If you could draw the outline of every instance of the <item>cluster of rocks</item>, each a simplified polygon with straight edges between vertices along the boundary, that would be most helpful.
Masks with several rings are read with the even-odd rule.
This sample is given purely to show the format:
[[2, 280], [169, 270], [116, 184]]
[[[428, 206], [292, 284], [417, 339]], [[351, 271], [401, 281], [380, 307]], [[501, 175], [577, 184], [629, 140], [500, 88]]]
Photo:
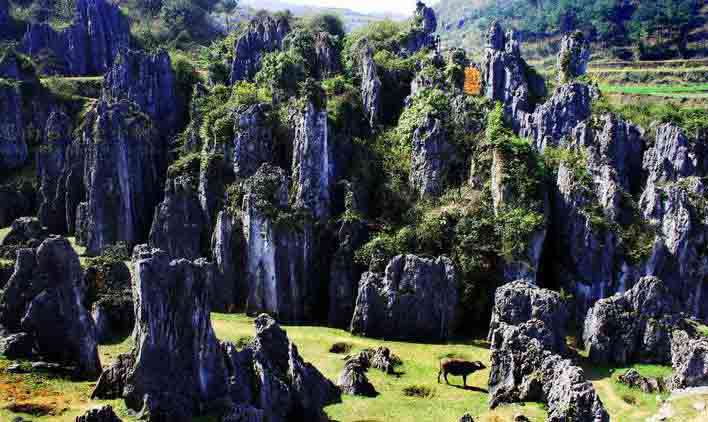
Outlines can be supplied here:
[[565, 351], [563, 322], [567, 321], [567, 309], [557, 293], [542, 289], [527, 283], [517, 282], [500, 287], [495, 294], [495, 310], [490, 334], [491, 348], [491, 368], [489, 382], [490, 406], [495, 408], [498, 404], [525, 401], [540, 401], [548, 404], [548, 420], [609, 421], [609, 416], [591, 383], [585, 379], [582, 369], [560, 355]]
[[3, 352], [7, 357], [33, 359], [39, 357], [77, 368], [77, 375], [91, 379], [96, 377], [102, 371], [98, 355], [96, 330], [90, 314], [83, 304], [83, 276], [77, 254], [65, 238], [53, 237], [46, 240], [36, 249], [19, 249], [14, 272], [0, 296], [0, 326], [13, 334], [3, 340]]
[[205, 261], [171, 260], [164, 251], [138, 246], [134, 253], [135, 276], [134, 283], [136, 309], [135, 348], [130, 354], [120, 356], [112, 367], [102, 373], [92, 397], [105, 399], [124, 398], [128, 407], [151, 420], [186, 420], [207, 410], [216, 411], [226, 415], [224, 420], [239, 420], [247, 416], [257, 421], [318, 420], [324, 406], [339, 399], [338, 389], [315, 368], [302, 360], [295, 345], [289, 341], [286, 334], [270, 316], [262, 315], [256, 319], [256, 338], [240, 351], [234, 344], [218, 342], [209, 319], [211, 286], [215, 270], [214, 265]]
[[630, 369], [617, 378], [618, 382], [626, 385], [632, 388], [637, 388], [646, 393], [660, 393], [666, 391], [666, 383], [663, 378], [647, 377], [643, 376], [635, 369]]
[[438, 342], [447, 340], [455, 327], [457, 306], [459, 301], [457, 281], [452, 261], [445, 257], [435, 259], [423, 258], [413, 255], [400, 255], [393, 258], [387, 266], [384, 274], [366, 272], [360, 281], [356, 304], [351, 322], [351, 333], [372, 337], [394, 340], [411, 340]]
[[369, 368], [379, 369], [387, 374], [395, 374], [395, 368], [403, 362], [386, 347], [380, 347], [374, 350], [372, 349], [366, 349], [352, 356], [345, 357], [345, 367], [339, 376], [337, 384], [344, 394], [372, 397], [377, 395], [375, 388], [369, 381], [366, 374]]

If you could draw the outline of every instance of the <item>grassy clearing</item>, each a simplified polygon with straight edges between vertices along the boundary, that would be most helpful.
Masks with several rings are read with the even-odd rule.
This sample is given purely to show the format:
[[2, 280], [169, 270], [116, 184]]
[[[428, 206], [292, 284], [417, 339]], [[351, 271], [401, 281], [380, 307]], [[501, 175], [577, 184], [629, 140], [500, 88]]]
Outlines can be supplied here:
[[10, 231], [10, 227], [6, 227], [4, 228], [0, 228], [0, 244], [3, 241], [9, 232]]
[[[468, 378], [468, 389], [463, 389], [461, 377], [450, 377], [451, 385], [437, 384], [438, 360], [450, 356], [472, 360], [479, 360], [489, 366], [488, 344], [481, 341], [459, 341], [444, 345], [420, 344], [379, 340], [356, 337], [343, 330], [312, 326], [285, 326], [288, 336], [297, 346], [304, 359], [319, 368], [328, 378], [335, 380], [344, 366], [343, 354], [330, 353], [331, 346], [338, 343], [350, 345], [352, 354], [369, 347], [387, 346], [402, 359], [403, 365], [397, 368], [399, 375], [387, 375], [372, 368], [367, 375], [379, 394], [375, 399], [344, 396], [342, 403], [329, 406], [326, 411], [331, 421], [348, 422], [382, 422], [394, 420], [405, 422], [455, 422], [467, 411], [479, 421], [494, 422], [511, 421], [516, 414], [525, 414], [532, 422], [546, 420], [546, 407], [536, 403], [504, 406], [489, 412], [487, 387], [488, 369], [474, 374]], [[88, 400], [94, 383], [51, 378], [46, 375], [11, 375], [3, 370], [10, 362], [0, 359], [0, 420], [9, 420], [19, 414], [8, 411], [8, 406], [18, 402], [49, 406], [54, 413], [42, 416], [21, 415], [35, 421], [71, 422], [88, 408], [106, 403], [111, 405], [125, 422], [136, 422], [121, 400], [102, 402]], [[581, 353], [585, 374], [591, 380], [614, 421], [642, 421], [656, 413], [666, 395], [646, 394], [619, 384], [615, 379], [628, 368], [603, 368], [590, 365]], [[212, 314], [212, 323], [219, 339], [242, 344], [250, 340], [255, 333], [252, 319], [243, 315]], [[115, 344], [100, 346], [99, 351], [104, 368], [109, 366], [118, 354], [128, 352], [132, 347], [132, 337]], [[670, 374], [670, 368], [654, 365], [634, 365], [645, 376], [663, 376]], [[201, 422], [212, 422], [214, 418], [205, 417], [197, 420]], [[690, 403], [684, 412], [690, 413]], [[692, 419], [669, 419], [678, 421]]]

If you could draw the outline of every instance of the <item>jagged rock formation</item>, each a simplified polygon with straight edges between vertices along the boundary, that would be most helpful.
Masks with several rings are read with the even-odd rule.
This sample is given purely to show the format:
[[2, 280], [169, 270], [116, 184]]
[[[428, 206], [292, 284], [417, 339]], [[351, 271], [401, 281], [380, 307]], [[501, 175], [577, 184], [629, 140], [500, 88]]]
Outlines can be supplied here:
[[592, 100], [596, 93], [592, 88], [587, 85], [576, 82], [572, 82], [558, 87], [551, 97], [544, 103], [538, 106], [533, 113], [522, 113], [517, 116], [519, 123], [519, 135], [531, 139], [540, 152], [548, 146], [557, 146], [563, 138], [571, 136], [578, 125], [585, 120], [590, 117]]
[[0, 125], [3, 129], [0, 132], [0, 167], [6, 169], [13, 169], [19, 167], [24, 164], [28, 157], [28, 148], [25, 140], [24, 127], [25, 126], [22, 113], [22, 98], [19, 86], [11, 83], [2, 83], [0, 86]]
[[25, 332], [32, 336], [38, 353], [50, 360], [76, 366], [81, 375], [88, 378], [96, 377], [101, 371], [94, 324], [88, 312], [82, 305], [82, 274], [78, 256], [65, 238], [51, 238], [46, 240], [36, 249], [22, 249], [18, 252], [15, 270], [0, 298], [0, 325], [13, 332]]
[[104, 406], [87, 410], [83, 415], [76, 418], [76, 422], [122, 422], [122, 420], [115, 415], [113, 408], [109, 405], [104, 405]]
[[269, 110], [266, 105], [256, 104], [234, 114], [234, 128], [235, 136], [232, 145], [224, 145], [224, 155], [227, 162], [232, 164], [234, 175], [239, 178], [245, 179], [253, 175], [263, 163], [273, 160], [273, 133], [272, 126], [268, 122], [268, 114]]
[[279, 18], [275, 18], [268, 16], [253, 19], [249, 24], [244, 34], [235, 41], [232, 66], [230, 79], [232, 84], [238, 81], [245, 80], [251, 80], [260, 68], [262, 59], [265, 54], [280, 49], [286, 36], [290, 32], [290, 28], [287, 18], [283, 17]]
[[251, 344], [239, 353], [232, 344], [225, 344], [227, 365], [231, 391], [231, 398], [234, 404], [233, 414], [249, 415], [255, 419], [226, 419], [230, 420], [245, 420], [283, 422], [294, 420], [322, 420], [324, 406], [340, 401], [340, 393], [334, 384], [323, 376], [314, 366], [303, 361], [299, 354], [296, 346], [290, 342], [284, 330], [268, 315], [260, 315], [255, 321], [256, 335]]
[[661, 280], [654, 277], [644, 277], [631, 289], [624, 294], [599, 300], [587, 314], [583, 335], [585, 346], [589, 351], [589, 359], [598, 364], [616, 364], [621, 365], [638, 362], [655, 363], [668, 363], [671, 359], [671, 334], [681, 318], [679, 314], [681, 308]]
[[495, 21], [490, 28], [487, 37], [486, 47], [484, 53], [483, 72], [483, 83], [485, 96], [494, 101], [499, 101], [504, 104], [506, 113], [512, 117], [513, 128], [518, 128], [518, 123], [522, 118], [524, 112], [530, 112], [528, 80], [526, 74], [526, 64], [521, 56], [515, 32], [511, 30], [505, 35], [499, 22]]
[[700, 250], [708, 238], [708, 215], [705, 202], [706, 188], [704, 179], [708, 172], [708, 153], [701, 141], [688, 138], [686, 134], [674, 125], [664, 124], [657, 127], [655, 144], [644, 155], [643, 169], [648, 173], [646, 185], [639, 201], [639, 209], [650, 226], [656, 229], [656, 238], [652, 252], [646, 263], [647, 272], [662, 279], [680, 302], [686, 304], [688, 312], [700, 318], [708, 318], [708, 304], [705, 300], [704, 280], [708, 272], [708, 256]]
[[373, 51], [370, 47], [365, 46], [359, 59], [361, 78], [361, 88], [360, 86], [363, 108], [368, 122], [371, 128], [375, 128], [379, 122], [379, 117], [381, 102], [381, 95], [382, 83], [377, 73], [377, 68], [373, 58]]
[[410, 28], [401, 41], [400, 52], [404, 55], [411, 55], [425, 48], [436, 48], [436, 39], [434, 34], [437, 28], [437, 19], [433, 9], [425, 5], [425, 3], [418, 1], [416, 4], [416, 8]]
[[207, 236], [205, 232], [207, 228], [207, 222], [202, 210], [197, 190], [197, 180], [189, 175], [185, 175], [167, 179], [165, 186], [165, 199], [157, 207], [150, 231], [149, 240], [150, 246], [164, 251], [174, 258], [184, 258], [192, 260], [206, 255], [207, 243], [206, 245]]
[[370, 397], [378, 395], [374, 387], [369, 381], [366, 375], [368, 364], [360, 361], [359, 357], [362, 355], [359, 355], [346, 361], [345, 367], [339, 376], [337, 383], [343, 394]]
[[284, 172], [279, 168], [264, 164], [253, 177], [248, 180], [247, 191], [243, 201], [243, 226], [246, 244], [246, 257], [247, 292], [246, 311], [251, 314], [265, 312], [277, 316], [280, 321], [297, 321], [311, 316], [318, 289], [317, 281], [309, 272], [313, 249], [311, 224], [306, 217], [288, 205], [288, 184]]
[[413, 135], [411, 158], [410, 184], [418, 193], [421, 198], [440, 195], [445, 187], [444, 183], [456, 152], [448, 140], [448, 136], [441, 120], [427, 115], [424, 123], [416, 129]]
[[496, 292], [490, 325], [489, 336], [490, 342], [495, 331], [504, 324], [515, 326], [534, 320], [538, 320], [544, 328], [542, 335], [536, 337], [544, 347], [556, 353], [563, 354], [566, 350], [566, 328], [569, 314], [565, 303], [559, 293], [539, 287], [524, 281], [516, 281], [497, 288]]
[[672, 366], [674, 371], [668, 382], [672, 389], [681, 389], [691, 387], [699, 387], [708, 385], [708, 341], [703, 338], [696, 338], [689, 335], [686, 331], [680, 330], [675, 330], [672, 335], [671, 344]]
[[22, 51], [43, 63], [44, 72], [48, 74], [78, 75], [97, 75], [105, 73], [111, 65], [119, 50], [128, 46], [130, 39], [130, 28], [128, 19], [124, 16], [117, 5], [104, 0], [77, 0], [74, 20], [68, 27], [58, 32], [45, 22], [36, 23], [30, 26], [22, 41]]
[[643, 377], [636, 369], [628, 369], [625, 373], [617, 377], [618, 382], [626, 385], [632, 388], [637, 388], [646, 393], [660, 393], [666, 391], [665, 380], [664, 378]]
[[331, 148], [328, 142], [329, 138], [327, 123], [327, 112], [316, 109], [312, 103], [308, 103], [300, 115], [296, 117], [294, 146], [292, 168], [295, 206], [310, 210], [317, 220], [324, 221], [329, 217], [330, 209], [330, 190], [332, 182], [332, 168], [334, 163], [331, 157]]
[[411, 255], [399, 255], [391, 260], [386, 269], [385, 274], [365, 273], [361, 280], [354, 314], [351, 323], [351, 330], [354, 334], [380, 338], [437, 342], [444, 341], [451, 335], [455, 321], [455, 312], [458, 301], [457, 284], [454, 267], [448, 258], [426, 259]]
[[32, 217], [22, 217], [13, 221], [9, 231], [2, 242], [2, 247], [12, 246], [16, 247], [33, 248], [38, 247], [41, 242], [49, 236], [49, 233], [46, 227], [42, 225], [38, 218]]
[[88, 254], [99, 255], [106, 246], [125, 241], [130, 247], [146, 239], [152, 220], [153, 213], [161, 195], [161, 181], [164, 157], [164, 147], [150, 119], [133, 103], [122, 101], [114, 103], [101, 101], [87, 115], [86, 120], [91, 123], [84, 126], [80, 138], [75, 141], [83, 151], [86, 199], [87, 203], [80, 207], [81, 212], [77, 212], [77, 240], [81, 239], [85, 244]]
[[103, 88], [102, 99], [111, 102], [125, 100], [135, 103], [141, 111], [152, 119], [153, 123], [160, 131], [160, 135], [164, 137], [177, 132], [181, 124], [179, 103], [176, 91], [176, 80], [169, 54], [163, 50], [153, 53], [127, 49], [122, 49], [115, 58], [115, 62], [105, 75]]
[[211, 241], [212, 258], [219, 272], [221, 282], [216, 284], [212, 298], [212, 307], [213, 311], [232, 312], [245, 303], [245, 276], [242, 270], [245, 260], [245, 242], [241, 220], [229, 210], [219, 212]]
[[560, 422], [569, 420], [590, 422], [609, 421], [609, 416], [591, 383], [585, 379], [582, 369], [544, 347], [534, 334], [537, 330], [530, 322], [517, 326], [508, 325], [503, 323], [496, 328], [491, 337], [491, 361], [492, 365], [489, 379], [490, 405], [493, 408], [503, 403], [530, 401], [540, 401], [548, 404], [548, 421]]
[[[328, 325], [345, 329], [349, 327], [355, 307], [359, 281], [365, 269], [355, 263], [355, 252], [366, 240], [367, 229], [362, 221], [346, 221], [341, 224], [337, 237], [339, 246], [332, 259], [330, 269]], [[363, 215], [362, 211], [363, 205], [358, 193], [352, 183], [346, 182], [347, 190], [346, 197], [346, 208], [357, 215]]]
[[67, 152], [72, 140], [73, 123], [70, 117], [65, 113], [58, 111], [51, 114], [46, 124], [43, 144], [37, 155], [38, 176], [40, 181], [40, 202], [38, 216], [41, 223], [53, 233], [65, 234], [68, 230], [66, 216], [66, 187], [58, 182], [64, 169], [67, 165], [66, 161], [68, 157]]
[[341, 67], [339, 52], [335, 45], [337, 41], [335, 37], [326, 32], [318, 32], [314, 34], [314, 77], [318, 79], [324, 79], [332, 76], [339, 72]]
[[570, 34], [566, 34], [561, 41], [561, 48], [558, 57], [557, 65], [558, 69], [558, 77], [560, 83], [565, 83], [570, 81], [585, 74], [590, 57], [590, 47], [582, 32], [577, 31]]
[[95, 323], [97, 336], [100, 345], [108, 343], [131, 333], [133, 329], [135, 320], [132, 295], [131, 274], [127, 265], [121, 260], [102, 257], [102, 258], [90, 260], [86, 265], [84, 273], [84, 283], [86, 287], [86, 307], [91, 309], [91, 313]]
[[127, 406], [152, 421], [167, 420], [184, 420], [199, 413], [202, 405], [226, 397], [228, 389], [224, 375], [226, 369], [221, 347], [215, 336], [211, 325], [209, 311], [211, 284], [215, 273], [213, 265], [201, 259], [193, 262], [182, 259], [172, 261], [164, 251], [141, 246], [135, 248], [134, 257], [135, 274], [133, 280], [134, 297], [136, 313], [135, 346], [130, 358], [120, 359], [115, 367], [104, 372], [98, 382], [94, 396], [110, 398], [110, 394], [121, 391]]
[[11, 334], [4, 337], [0, 337], [0, 352], [6, 359], [33, 359], [36, 355], [34, 338], [31, 334], [20, 332], [21, 333]]

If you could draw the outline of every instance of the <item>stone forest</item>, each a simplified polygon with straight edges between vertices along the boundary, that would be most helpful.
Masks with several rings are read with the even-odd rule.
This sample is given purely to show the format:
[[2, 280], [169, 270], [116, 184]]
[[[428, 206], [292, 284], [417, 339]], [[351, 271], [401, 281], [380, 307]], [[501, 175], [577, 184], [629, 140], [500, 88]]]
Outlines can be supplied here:
[[227, 1], [0, 0], [0, 419], [9, 421], [290, 422], [708, 421], [708, 108], [663, 104], [662, 113], [614, 102], [592, 69], [600, 45], [587, 30], [560, 31], [545, 66], [524, 59], [525, 34], [502, 20], [487, 20], [475, 54], [441, 40], [435, 9], [411, 1], [412, 18], [378, 21], [351, 29], [337, 15], [258, 11]]

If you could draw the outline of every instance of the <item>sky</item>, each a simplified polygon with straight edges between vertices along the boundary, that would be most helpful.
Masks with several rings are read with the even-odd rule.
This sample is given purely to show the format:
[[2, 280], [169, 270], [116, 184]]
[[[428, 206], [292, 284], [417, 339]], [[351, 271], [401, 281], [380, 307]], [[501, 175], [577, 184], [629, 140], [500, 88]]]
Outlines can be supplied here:
[[[396, 14], [411, 15], [415, 8], [416, 0], [283, 0], [289, 3], [318, 6], [346, 8], [351, 9], [358, 12], [367, 13], [375, 12], [380, 13], [391, 12]], [[429, 6], [437, 2], [439, 0], [422, 0]], [[248, 3], [258, 3], [256, 1]]]

